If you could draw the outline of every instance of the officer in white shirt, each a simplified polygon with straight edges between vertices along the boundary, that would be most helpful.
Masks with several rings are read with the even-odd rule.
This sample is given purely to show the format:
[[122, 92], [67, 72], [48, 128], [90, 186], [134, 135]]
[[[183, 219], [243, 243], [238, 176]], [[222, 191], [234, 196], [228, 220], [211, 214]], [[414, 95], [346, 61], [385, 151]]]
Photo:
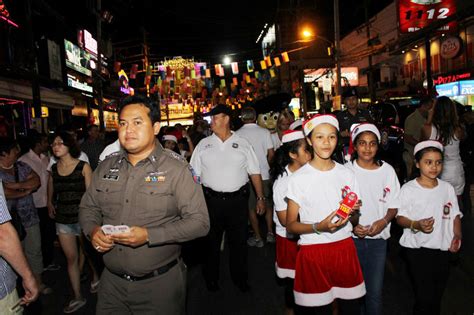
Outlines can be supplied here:
[[[260, 166], [260, 172], [262, 177], [266, 211], [265, 218], [267, 226], [267, 242], [274, 242], [275, 238], [273, 233], [272, 208], [271, 196], [272, 184], [270, 180], [269, 169], [270, 169], [269, 162], [273, 159], [274, 153], [272, 138], [269, 130], [256, 124], [257, 116], [255, 109], [251, 107], [245, 107], [241, 113], [241, 119], [244, 124], [240, 129], [236, 131], [236, 134], [248, 140], [255, 152]], [[249, 246], [263, 247], [264, 244], [259, 226], [259, 221], [256, 214], [256, 201], [254, 191], [250, 189], [249, 208], [249, 217], [252, 228], [256, 236], [249, 238], [247, 242]]]
[[223, 233], [225, 230], [230, 252], [229, 260], [231, 277], [234, 283], [242, 292], [247, 292], [250, 288], [247, 282], [248, 278], [247, 255], [247, 228], [248, 216], [249, 176], [255, 189], [257, 197], [257, 213], [262, 215], [265, 211], [265, 199], [263, 193], [262, 180], [258, 160], [252, 147], [248, 141], [230, 130], [231, 109], [225, 105], [221, 104], [210, 110], [212, 135], [200, 141], [193, 153], [190, 163], [193, 169], [195, 179], [202, 183], [210, 218], [211, 227], [207, 240], [206, 262], [204, 268], [204, 275], [208, 290], [213, 291], [218, 291], [220, 245]]

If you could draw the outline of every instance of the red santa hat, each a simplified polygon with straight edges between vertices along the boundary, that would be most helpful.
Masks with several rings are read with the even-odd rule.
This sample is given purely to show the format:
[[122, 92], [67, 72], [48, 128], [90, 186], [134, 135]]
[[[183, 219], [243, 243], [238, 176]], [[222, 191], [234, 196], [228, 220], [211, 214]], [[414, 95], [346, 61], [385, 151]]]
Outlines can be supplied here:
[[289, 127], [290, 130], [297, 130], [295, 129], [303, 125], [303, 121], [301, 120], [297, 120], [293, 122]]
[[427, 141], [423, 141], [416, 144], [414, 148], [414, 155], [418, 152], [424, 149], [429, 147], [433, 147], [439, 149], [442, 153], [444, 150], [444, 148], [442, 143], [438, 141], [434, 140], [425, 140]]
[[377, 138], [379, 143], [380, 143], [381, 139], [381, 137], [380, 133], [378, 129], [374, 124], [368, 123], [360, 123], [358, 124], [353, 124], [350, 128], [350, 132], [351, 136], [349, 144], [348, 154], [350, 159], [350, 157], [354, 151], [354, 142], [357, 136], [363, 132], [367, 132], [368, 131], [374, 133]]
[[303, 123], [303, 128], [305, 135], [307, 135], [318, 125], [323, 123], [327, 123], [333, 126], [339, 131], [339, 124], [337, 119], [334, 115], [328, 114], [316, 114], [311, 118]]
[[304, 138], [304, 135], [302, 131], [296, 130], [288, 130], [284, 132], [282, 138], [282, 143], [286, 143], [298, 140]]

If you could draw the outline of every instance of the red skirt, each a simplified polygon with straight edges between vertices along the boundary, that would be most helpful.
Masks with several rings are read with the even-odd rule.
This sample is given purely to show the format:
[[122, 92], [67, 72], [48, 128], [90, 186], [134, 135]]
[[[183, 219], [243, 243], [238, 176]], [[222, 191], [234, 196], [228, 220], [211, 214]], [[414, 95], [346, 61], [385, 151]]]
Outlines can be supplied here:
[[294, 293], [296, 304], [309, 307], [326, 305], [331, 303], [335, 298], [346, 299], [356, 299], [366, 295], [366, 289], [355, 246], [351, 237], [337, 242], [324, 244], [304, 245], [300, 246], [297, 256], [295, 271]]
[[298, 249], [297, 240], [290, 239], [277, 235], [276, 236], [276, 273], [279, 278], [295, 278], [295, 270], [296, 258]]

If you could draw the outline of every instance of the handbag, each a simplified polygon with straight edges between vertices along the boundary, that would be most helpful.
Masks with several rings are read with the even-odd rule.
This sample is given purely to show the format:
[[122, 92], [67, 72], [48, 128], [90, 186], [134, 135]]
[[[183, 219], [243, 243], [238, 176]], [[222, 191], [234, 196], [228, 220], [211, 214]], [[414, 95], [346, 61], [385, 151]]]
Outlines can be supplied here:
[[[17, 208], [17, 199], [13, 199], [11, 205], [10, 210], [9, 210], [11, 218], [11, 222], [14, 227], [16, 230], [19, 237], [20, 241], [24, 240], [26, 236], [26, 230], [21, 221], [21, 219], [18, 213]], [[14, 164], [15, 182], [19, 182], [19, 177], [17, 164], [16, 163]]]

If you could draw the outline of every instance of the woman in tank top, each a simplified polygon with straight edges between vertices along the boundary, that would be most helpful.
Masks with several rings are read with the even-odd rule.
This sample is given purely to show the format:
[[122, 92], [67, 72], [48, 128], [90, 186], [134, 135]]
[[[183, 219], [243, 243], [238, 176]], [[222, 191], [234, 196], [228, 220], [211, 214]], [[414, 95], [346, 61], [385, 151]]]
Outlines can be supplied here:
[[438, 97], [429, 115], [427, 122], [423, 127], [422, 132], [422, 140], [437, 140], [443, 144], [444, 150], [443, 170], [441, 174], [441, 179], [450, 183], [455, 189], [456, 194], [459, 198], [463, 193], [465, 182], [464, 171], [459, 148], [460, 142], [464, 137], [464, 130], [459, 120], [454, 102], [445, 96]]
[[56, 230], [61, 247], [67, 259], [69, 278], [73, 289], [74, 297], [64, 309], [64, 313], [71, 313], [85, 305], [86, 299], [82, 297], [80, 286], [79, 249], [77, 245], [78, 235], [80, 238], [81, 230], [78, 221], [79, 206], [82, 196], [90, 182], [92, 170], [88, 164], [78, 159], [80, 152], [79, 146], [72, 135], [65, 132], [58, 132], [52, 143], [52, 147], [53, 153], [58, 160], [58, 162], [52, 166], [48, 184], [48, 209], [50, 217], [56, 221]]

